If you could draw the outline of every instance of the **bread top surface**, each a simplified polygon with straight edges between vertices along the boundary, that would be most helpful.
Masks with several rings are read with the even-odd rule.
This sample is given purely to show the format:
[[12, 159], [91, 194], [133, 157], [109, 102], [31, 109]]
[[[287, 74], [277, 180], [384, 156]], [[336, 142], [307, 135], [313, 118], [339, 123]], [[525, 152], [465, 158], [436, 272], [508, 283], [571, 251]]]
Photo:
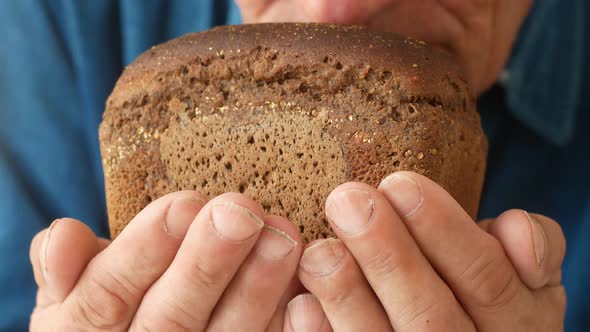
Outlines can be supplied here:
[[[127, 100], [129, 94], [142, 93], [143, 85], [153, 80], [159, 73], [179, 71], [189, 63], [197, 61], [207, 63], [213, 59], [237, 57], [261, 49], [282, 55], [283, 60], [294, 66], [306, 66], [335, 59], [338, 66], [367, 67], [383, 71], [394, 72], [399, 81], [399, 89], [401, 94], [435, 100], [449, 107], [454, 108], [465, 102], [464, 98], [474, 99], [457, 64], [446, 51], [432, 47], [421, 41], [387, 32], [375, 32], [361, 26], [348, 26], [312, 23], [266, 23], [217, 27], [203, 32], [191, 33], [151, 48], [140, 56], [126, 68], [117, 83], [109, 100], [116, 105], [120, 100]], [[267, 72], [255, 73], [254, 79], [267, 79]]]
[[[390, 33], [374, 33], [364, 28], [316, 24], [289, 24], [285, 23], [219, 27], [205, 32], [190, 34], [152, 48], [126, 68], [109, 98], [100, 131], [100, 138], [112, 235], [116, 236], [130, 219], [151, 201], [169, 192], [186, 189], [197, 190], [211, 198], [225, 191], [242, 192], [256, 199], [268, 213], [287, 216], [300, 227], [307, 241], [330, 231], [322, 213], [324, 200], [334, 187], [346, 181], [361, 181], [376, 186], [385, 175], [398, 170], [410, 170], [430, 177], [451, 193], [473, 217], [476, 213], [485, 169], [486, 141], [482, 133], [473, 98], [458, 68], [447, 53], [419, 42]], [[317, 224], [319, 214], [324, 223]]]

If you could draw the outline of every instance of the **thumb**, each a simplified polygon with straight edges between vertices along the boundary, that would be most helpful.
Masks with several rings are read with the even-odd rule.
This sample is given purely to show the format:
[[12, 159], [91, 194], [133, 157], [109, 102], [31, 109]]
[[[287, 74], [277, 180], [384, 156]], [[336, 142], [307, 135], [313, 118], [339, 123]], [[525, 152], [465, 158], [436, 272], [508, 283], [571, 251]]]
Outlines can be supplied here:
[[37, 306], [44, 306], [63, 301], [77, 282], [79, 277], [92, 258], [103, 248], [107, 245], [106, 240], [97, 238], [90, 228], [78, 220], [67, 218], [55, 220], [48, 228], [40, 232], [33, 238], [30, 249], [30, 257], [35, 279], [39, 289]]
[[489, 223], [488, 232], [499, 240], [523, 282], [531, 289], [537, 289], [549, 286], [558, 286], [561, 282], [561, 269], [565, 253], [565, 239], [560, 225], [555, 221], [547, 217], [515, 209], [507, 211]]

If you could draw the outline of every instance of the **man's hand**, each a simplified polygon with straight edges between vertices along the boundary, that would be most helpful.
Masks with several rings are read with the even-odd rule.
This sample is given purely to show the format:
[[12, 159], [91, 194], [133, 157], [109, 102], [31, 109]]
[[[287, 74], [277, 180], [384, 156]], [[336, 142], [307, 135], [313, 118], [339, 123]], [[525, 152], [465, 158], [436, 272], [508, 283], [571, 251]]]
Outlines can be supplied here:
[[261, 206], [243, 195], [230, 193], [219, 196], [207, 203], [202, 196], [194, 192], [185, 191], [167, 195], [152, 203], [139, 213], [113, 242], [98, 238], [81, 222], [71, 219], [59, 219], [33, 239], [31, 247], [31, 259], [38, 287], [37, 304], [31, 318], [31, 331], [124, 331], [128, 330], [171, 331], [183, 330], [198, 331], [208, 330], [217, 331], [278, 331], [282, 329], [286, 303], [295, 295], [296, 287], [289, 287], [296, 271], [302, 249], [300, 235], [294, 226], [284, 218], [264, 215]]
[[444, 48], [451, 52], [462, 66], [475, 93], [479, 95], [495, 82], [507, 60], [519, 28], [530, 8], [532, 0], [352, 0], [236, 0], [240, 7], [246, 23], [292, 21], [366, 25], [375, 30], [395, 32], [416, 38]]
[[446, 191], [425, 177], [409, 172], [398, 172], [385, 179], [377, 189], [363, 183], [346, 183], [335, 189], [328, 198], [325, 211], [340, 240], [328, 239], [309, 244], [302, 255], [299, 271], [300, 280], [313, 295], [303, 295], [293, 300], [301, 302], [304, 296], [313, 312], [306, 316], [286, 314], [285, 330], [297, 332], [300, 326], [322, 326], [322, 331], [397, 331], [562, 331], [566, 304], [564, 289], [561, 285], [561, 266], [565, 250], [565, 240], [559, 225], [548, 218], [513, 209], [492, 220], [487, 220], [477, 225]]

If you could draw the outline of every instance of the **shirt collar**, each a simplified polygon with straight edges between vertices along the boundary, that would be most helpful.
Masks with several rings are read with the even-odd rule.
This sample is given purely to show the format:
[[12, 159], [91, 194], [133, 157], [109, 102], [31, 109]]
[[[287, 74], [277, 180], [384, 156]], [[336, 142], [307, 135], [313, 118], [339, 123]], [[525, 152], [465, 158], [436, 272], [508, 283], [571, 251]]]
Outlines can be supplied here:
[[585, 0], [563, 1], [547, 1], [537, 1], [522, 30], [505, 73], [500, 82], [506, 90], [509, 111], [526, 126], [555, 145], [567, 145], [573, 134], [581, 89], [582, 67], [584, 63], [584, 38]]

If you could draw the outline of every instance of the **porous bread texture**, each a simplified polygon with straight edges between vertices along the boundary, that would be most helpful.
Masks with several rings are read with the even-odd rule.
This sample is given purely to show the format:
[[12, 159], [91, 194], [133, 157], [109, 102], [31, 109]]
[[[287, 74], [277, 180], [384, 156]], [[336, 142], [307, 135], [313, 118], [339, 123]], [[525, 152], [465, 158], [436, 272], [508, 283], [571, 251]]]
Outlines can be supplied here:
[[384, 176], [399, 170], [408, 170], [424, 174], [444, 187], [475, 218], [483, 181], [487, 143], [482, 131], [474, 100], [455, 65], [446, 54], [416, 41], [391, 34], [375, 34], [363, 28], [310, 24], [263, 24], [223, 27], [182, 37], [151, 49], [126, 69], [108, 100], [100, 133], [111, 236], [116, 237], [130, 220], [150, 202], [167, 193], [185, 189], [196, 190], [210, 197], [229, 191], [246, 193], [261, 204], [267, 213], [286, 216], [298, 226], [306, 241], [333, 235], [323, 211], [326, 196], [338, 185], [347, 181], [362, 181], [376, 186]]
[[254, 115], [247, 121], [233, 127], [227, 116], [215, 114], [192, 120], [182, 110], [179, 116], [172, 119], [167, 131], [161, 136], [160, 153], [169, 177], [180, 188], [193, 188], [196, 182], [198, 191], [212, 197], [228, 191], [240, 192], [256, 199], [268, 213], [282, 216], [298, 221], [300, 231], [310, 237], [326, 237], [330, 228], [327, 224], [316, 224], [325, 220], [319, 216], [318, 209], [322, 204], [322, 198], [327, 196], [334, 187], [345, 181], [346, 164], [338, 141], [323, 131], [321, 126], [309, 120], [308, 115], [283, 112]]

